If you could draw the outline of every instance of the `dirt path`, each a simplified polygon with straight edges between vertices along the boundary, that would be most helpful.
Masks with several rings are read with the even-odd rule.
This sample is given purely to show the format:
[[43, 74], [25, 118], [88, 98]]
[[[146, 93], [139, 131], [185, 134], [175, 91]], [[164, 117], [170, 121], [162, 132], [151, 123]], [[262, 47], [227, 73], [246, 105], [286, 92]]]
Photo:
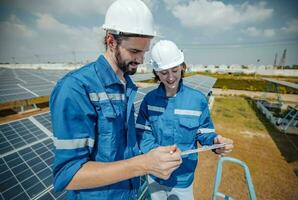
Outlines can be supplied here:
[[[264, 97], [272, 99], [277, 99], [277, 95], [276, 93], [262, 92], [255, 91], [237, 90], [228, 90], [213, 88], [212, 90], [214, 95], [216, 96], [223, 95], [229, 96], [233, 95], [238, 96], [247, 96], [253, 98], [260, 98]], [[291, 103], [297, 103], [298, 105], [298, 95], [290, 94], [281, 94], [281, 100], [284, 101]]]

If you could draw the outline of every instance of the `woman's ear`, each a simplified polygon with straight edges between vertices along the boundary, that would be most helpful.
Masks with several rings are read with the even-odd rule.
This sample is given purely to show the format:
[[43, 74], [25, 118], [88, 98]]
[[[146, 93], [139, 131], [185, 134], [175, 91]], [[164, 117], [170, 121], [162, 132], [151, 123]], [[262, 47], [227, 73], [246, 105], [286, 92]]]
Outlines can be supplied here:
[[182, 70], [185, 72], [187, 67], [185, 63], [184, 62], [180, 65], [182, 66]]

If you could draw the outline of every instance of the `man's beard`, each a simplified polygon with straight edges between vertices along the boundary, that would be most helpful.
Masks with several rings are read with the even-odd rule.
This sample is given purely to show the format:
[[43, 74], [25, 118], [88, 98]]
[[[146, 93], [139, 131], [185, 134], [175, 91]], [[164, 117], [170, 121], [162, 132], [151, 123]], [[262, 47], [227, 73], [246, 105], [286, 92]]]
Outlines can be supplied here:
[[136, 68], [130, 69], [129, 70], [129, 65], [132, 64], [139, 64], [139, 63], [131, 61], [132, 62], [125, 63], [125, 61], [123, 61], [121, 56], [120, 53], [119, 48], [117, 45], [115, 55], [117, 63], [118, 68], [125, 74], [130, 75], [131, 75], [135, 74], [137, 70]]

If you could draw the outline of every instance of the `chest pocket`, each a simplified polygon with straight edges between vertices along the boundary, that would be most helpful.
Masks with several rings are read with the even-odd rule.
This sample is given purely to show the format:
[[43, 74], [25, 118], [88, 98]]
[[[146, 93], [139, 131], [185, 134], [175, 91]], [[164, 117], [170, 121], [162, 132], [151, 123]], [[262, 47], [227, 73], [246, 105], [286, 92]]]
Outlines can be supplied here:
[[198, 118], [190, 117], [181, 117], [183, 118], [179, 118], [179, 123], [178, 132], [180, 133], [178, 137], [179, 139], [177, 140], [181, 143], [188, 144], [194, 143], [198, 128], [199, 128], [200, 124]]
[[[101, 118], [113, 119], [117, 117], [117, 115], [119, 115], [114, 108], [114, 106], [112, 106], [110, 102], [100, 102], [98, 107], [98, 111], [101, 112], [100, 117]], [[101, 116], [102, 113], [102, 118]]]
[[149, 118], [152, 130], [152, 133], [157, 140], [158, 144], [164, 146], [171, 145], [175, 144], [174, 131], [175, 133], [175, 126], [172, 120], [168, 120], [161, 116], [151, 116]]
[[116, 157], [119, 157], [118, 152], [123, 151], [124, 144], [125, 140], [123, 139], [123, 135], [125, 132], [125, 119], [121, 113], [121, 107], [123, 106], [116, 104], [120, 102], [103, 101], [105, 102], [94, 102], [98, 116], [97, 123], [97, 142], [96, 146], [98, 150], [98, 154], [96, 160], [105, 161], [114, 161]]

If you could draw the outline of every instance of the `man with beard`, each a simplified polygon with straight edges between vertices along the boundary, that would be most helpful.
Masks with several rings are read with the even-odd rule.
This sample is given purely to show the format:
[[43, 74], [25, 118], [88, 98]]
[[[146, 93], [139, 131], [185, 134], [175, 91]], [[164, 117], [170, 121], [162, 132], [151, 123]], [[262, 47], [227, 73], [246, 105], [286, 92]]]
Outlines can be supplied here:
[[146, 154], [140, 155], [136, 140], [134, 112], [133, 104], [137, 89], [128, 75], [136, 72], [138, 64], [143, 63], [144, 55], [149, 48], [150, 42], [155, 34], [153, 30], [153, 18], [151, 12], [141, 0], [117, 0], [108, 9], [103, 27], [106, 31], [105, 41], [106, 51], [96, 61], [69, 73], [58, 82], [51, 95], [50, 106], [54, 136], [55, 154], [54, 166], [53, 170], [55, 191], [67, 190], [68, 199], [110, 199], [136, 199], [141, 175], [150, 174], [166, 180], [181, 163], [180, 151], [175, 145], [171, 146], [160, 147], [151, 151]]

